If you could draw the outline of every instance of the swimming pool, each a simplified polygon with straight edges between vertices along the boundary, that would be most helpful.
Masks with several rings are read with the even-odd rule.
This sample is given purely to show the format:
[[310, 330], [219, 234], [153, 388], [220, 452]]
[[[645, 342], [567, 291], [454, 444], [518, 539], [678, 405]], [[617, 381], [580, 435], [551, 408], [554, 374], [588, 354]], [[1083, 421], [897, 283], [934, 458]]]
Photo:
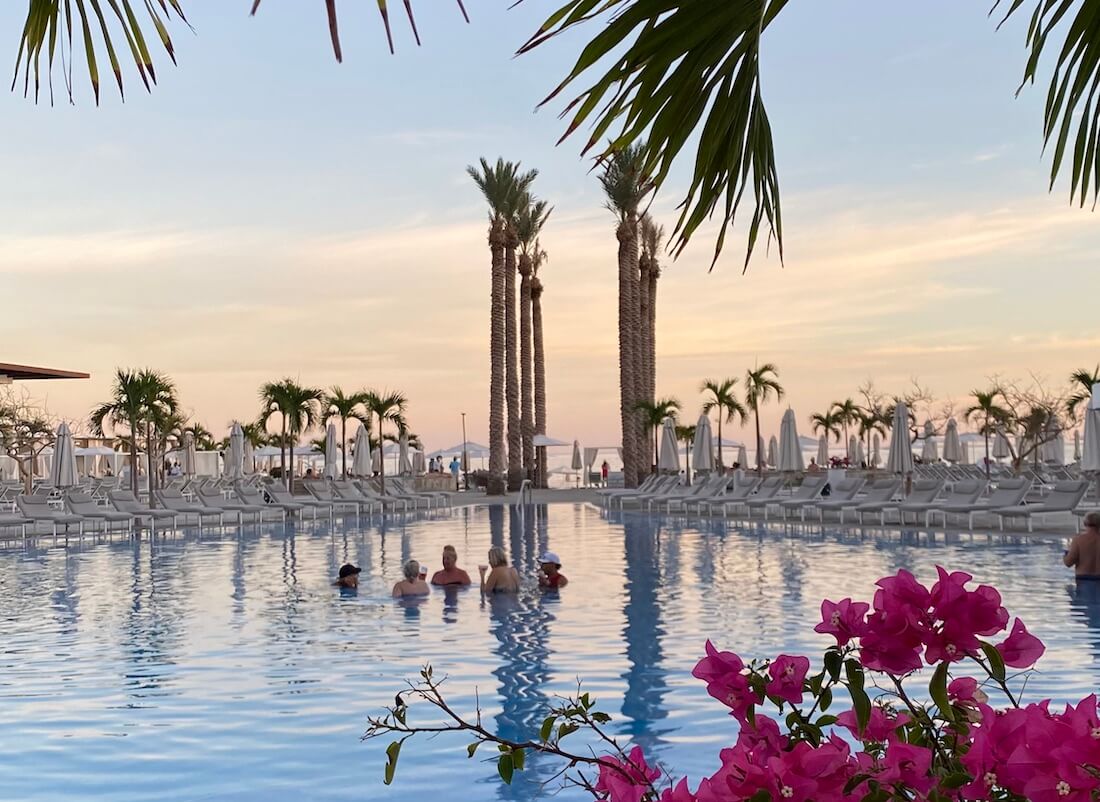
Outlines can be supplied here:
[[[1009, 612], [1020, 615], [1049, 648], [1026, 694], [1076, 700], [1100, 685], [1100, 600], [1079, 599], [1060, 561], [1062, 542], [921, 534], [786, 530], [780, 526], [655, 522], [641, 517], [611, 518], [587, 505], [552, 505], [522, 519], [506, 508], [467, 508], [439, 517], [344, 525], [324, 523], [176, 536], [153, 543], [118, 543], [0, 552], [0, 798], [7, 800], [333, 800], [394, 799], [425, 791], [441, 798], [534, 799], [550, 767], [538, 764], [507, 789], [494, 780], [491, 765], [465, 759], [465, 739], [412, 742], [404, 747], [394, 786], [381, 786], [382, 745], [359, 742], [367, 713], [377, 712], [426, 660], [448, 676], [448, 698], [469, 711], [477, 688], [489, 723], [512, 737], [536, 728], [551, 697], [575, 691], [578, 676], [614, 718], [612, 727], [670, 766], [695, 778], [715, 767], [717, 750], [732, 738], [734, 723], [689, 674], [708, 637], [747, 656], [791, 652], [818, 653], [829, 640], [811, 633], [822, 597], [870, 597], [873, 580], [904, 567], [930, 582], [936, 563], [968, 571], [1002, 589]], [[571, 585], [557, 595], [528, 589], [520, 597], [483, 601], [477, 591], [437, 592], [420, 604], [400, 604], [387, 597], [405, 559], [416, 556], [435, 568], [447, 542], [473, 576], [490, 544], [502, 545], [528, 577], [542, 549], [559, 552]], [[343, 596], [329, 584], [339, 565], [348, 559], [364, 567], [357, 596]]]

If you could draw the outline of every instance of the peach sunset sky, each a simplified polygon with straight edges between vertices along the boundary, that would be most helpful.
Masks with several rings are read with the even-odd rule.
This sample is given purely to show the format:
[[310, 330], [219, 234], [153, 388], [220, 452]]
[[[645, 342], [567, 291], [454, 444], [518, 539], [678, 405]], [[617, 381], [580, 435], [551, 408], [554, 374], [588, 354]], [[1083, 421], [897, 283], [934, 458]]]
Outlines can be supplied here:
[[[79, 81], [77, 105], [35, 106], [17, 94], [0, 95], [7, 146], [0, 154], [0, 278], [5, 288], [4, 361], [89, 371], [93, 380], [31, 387], [58, 415], [78, 419], [107, 394], [115, 366], [152, 366], [172, 376], [194, 417], [219, 434], [233, 417], [253, 418], [259, 384], [288, 375], [318, 386], [401, 388], [411, 397], [411, 425], [431, 449], [460, 442], [459, 412], [467, 411], [470, 439], [486, 442], [489, 266], [484, 205], [463, 169], [480, 156], [513, 158], [542, 171], [534, 190], [556, 206], [544, 235], [550, 435], [608, 446], [618, 441], [615, 241], [612, 221], [576, 141], [553, 147], [562, 129], [554, 108], [531, 112], [576, 53], [575, 39], [515, 60], [510, 56], [552, 4], [477, 3], [469, 27], [443, 2], [421, 11], [422, 49], [399, 27], [398, 55], [389, 56], [374, 12], [350, 8], [344, 13], [345, 64], [333, 63], [321, 12], [272, 4], [248, 20], [246, 3], [192, 3], [188, 14], [198, 33], [177, 30], [178, 69], [160, 58], [161, 85], [146, 96], [131, 73], [125, 105], [108, 89], [98, 110]], [[979, 8], [938, 0], [908, 10], [866, 0], [792, 4], [767, 38], [764, 91], [776, 133], [785, 218], [786, 266], [761, 252], [743, 276], [739, 234], [713, 273], [707, 272], [714, 231], [703, 232], [680, 260], [665, 259], [658, 304], [658, 394], [677, 396], [695, 417], [700, 379], [742, 374], [755, 360], [776, 362], [804, 434], [807, 417], [872, 377], [883, 392], [902, 392], [914, 376], [940, 396], [961, 399], [990, 375], [1063, 377], [1100, 361], [1100, 332], [1091, 300], [1100, 294], [1096, 263], [1100, 218], [1069, 205], [1065, 186], [1046, 193], [1048, 163], [1040, 159], [1042, 86], [1013, 97], [1023, 65], [1023, 32], [1017, 24], [997, 33]], [[684, 182], [681, 174], [655, 203], [656, 216], [670, 229]], [[0, 21], [13, 55], [23, 9], [4, 7]], [[775, 431], [782, 407], [767, 409], [764, 431]]]

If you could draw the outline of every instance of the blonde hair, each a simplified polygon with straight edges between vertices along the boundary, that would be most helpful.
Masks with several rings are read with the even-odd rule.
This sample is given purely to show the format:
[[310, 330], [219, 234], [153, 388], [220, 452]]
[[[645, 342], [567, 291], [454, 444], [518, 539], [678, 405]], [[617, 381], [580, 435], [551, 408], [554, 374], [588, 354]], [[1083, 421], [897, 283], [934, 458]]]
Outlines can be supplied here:
[[420, 565], [418, 561], [414, 559], [411, 559], [404, 564], [403, 569], [406, 580], [413, 581], [418, 577], [420, 572]]
[[488, 552], [488, 561], [492, 567], [499, 567], [507, 565], [507, 558], [503, 549], [494, 545]]
[[457, 556], [457, 552], [454, 546], [450, 545], [445, 545], [441, 551], [445, 554], [451, 554]]

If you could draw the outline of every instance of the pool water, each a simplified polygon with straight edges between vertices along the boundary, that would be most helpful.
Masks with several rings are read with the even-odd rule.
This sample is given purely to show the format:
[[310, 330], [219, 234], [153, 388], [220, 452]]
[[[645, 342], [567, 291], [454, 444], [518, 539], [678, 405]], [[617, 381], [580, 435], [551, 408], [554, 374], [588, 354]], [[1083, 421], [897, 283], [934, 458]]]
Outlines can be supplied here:
[[[829, 640], [812, 632], [822, 597], [870, 598], [873, 580], [904, 567], [931, 582], [936, 564], [966, 570], [1001, 589], [1010, 612], [1020, 615], [1049, 648], [1025, 695], [1077, 700], [1100, 685], [1100, 599], [1079, 598], [1060, 559], [1064, 542], [890, 532], [823, 531], [611, 517], [588, 505], [550, 505], [522, 518], [506, 508], [466, 508], [436, 516], [357, 524], [323, 522], [170, 536], [152, 543], [120, 542], [0, 551], [0, 798], [7, 800], [335, 800], [394, 799], [425, 792], [448, 798], [546, 799], [557, 786], [540, 787], [556, 766], [537, 760], [507, 788], [495, 780], [491, 764], [465, 758], [466, 737], [411, 741], [403, 750], [394, 786], [382, 787], [383, 743], [361, 743], [367, 714], [378, 712], [426, 661], [449, 678], [444, 688], [457, 709], [470, 713], [477, 692], [487, 723], [511, 738], [533, 733], [555, 695], [575, 692], [578, 678], [614, 718], [610, 729], [681, 773], [696, 777], [715, 768], [717, 751], [734, 737], [734, 723], [689, 674], [708, 638], [743, 655], [818, 654]], [[550, 547], [562, 557], [570, 587], [547, 595], [528, 585], [518, 598], [482, 599], [477, 589], [435, 593], [421, 603], [397, 603], [388, 596], [405, 560], [413, 556], [436, 568], [442, 545], [450, 543], [473, 577], [490, 544], [502, 545], [525, 577], [533, 577], [538, 553]], [[359, 593], [343, 596], [330, 581], [345, 560], [363, 566]], [[571, 790], [556, 799], [584, 798]]]

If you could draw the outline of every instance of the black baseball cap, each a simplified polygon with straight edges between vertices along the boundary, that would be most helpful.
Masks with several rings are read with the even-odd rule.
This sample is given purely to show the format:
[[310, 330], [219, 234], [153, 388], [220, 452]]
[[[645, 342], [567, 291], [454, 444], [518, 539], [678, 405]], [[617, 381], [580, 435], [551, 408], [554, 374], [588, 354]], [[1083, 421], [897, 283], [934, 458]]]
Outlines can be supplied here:
[[343, 565], [339, 570], [339, 578], [343, 579], [348, 576], [359, 574], [362, 569], [349, 563]]

